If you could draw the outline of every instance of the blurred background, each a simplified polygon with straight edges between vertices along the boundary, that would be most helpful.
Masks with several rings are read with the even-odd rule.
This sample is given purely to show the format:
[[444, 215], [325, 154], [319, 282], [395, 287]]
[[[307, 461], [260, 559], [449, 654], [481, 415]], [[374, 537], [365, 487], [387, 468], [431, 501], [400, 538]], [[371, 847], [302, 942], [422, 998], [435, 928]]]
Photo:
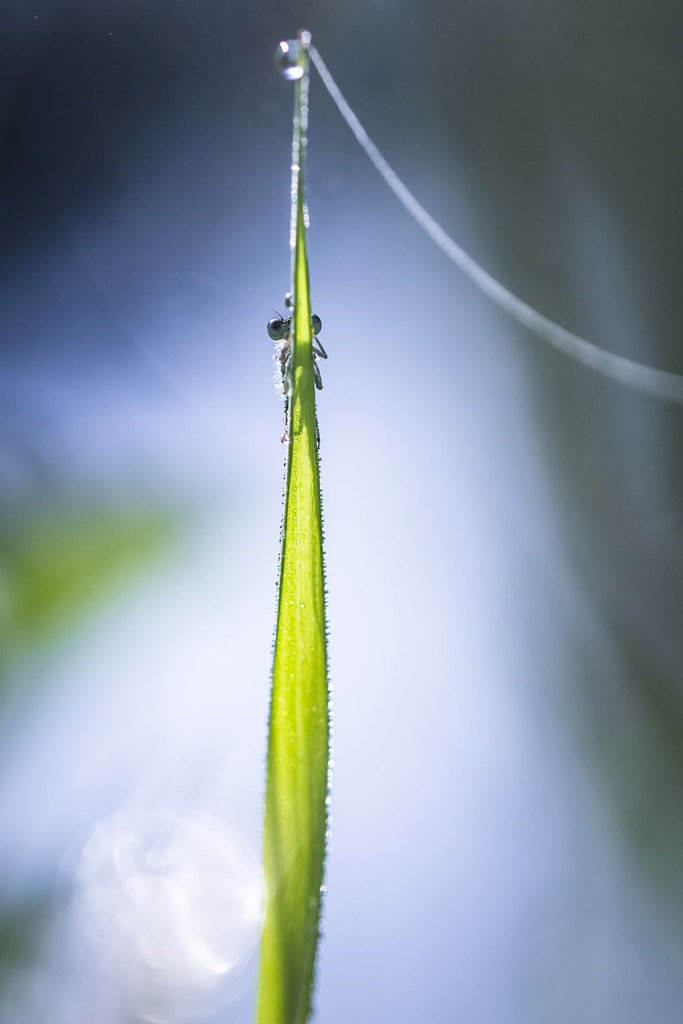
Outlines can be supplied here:
[[[683, 8], [639, 0], [287, 3], [204, 0], [4, 0], [1, 9], [2, 227], [0, 421], [0, 1016], [2, 1024], [208, 1020], [236, 1024], [251, 1020], [260, 895], [258, 857], [283, 466], [282, 421], [265, 327], [289, 288], [288, 205], [292, 88], [272, 68], [275, 45], [305, 26], [370, 135], [428, 211], [495, 277], [546, 315], [612, 352], [683, 375], [683, 131]], [[312, 291], [328, 356], [319, 406], [335, 724], [333, 815], [316, 1019], [481, 1024], [676, 1024], [683, 1004], [683, 412], [589, 374], [506, 319], [422, 236], [372, 169], [313, 73], [308, 178]]]

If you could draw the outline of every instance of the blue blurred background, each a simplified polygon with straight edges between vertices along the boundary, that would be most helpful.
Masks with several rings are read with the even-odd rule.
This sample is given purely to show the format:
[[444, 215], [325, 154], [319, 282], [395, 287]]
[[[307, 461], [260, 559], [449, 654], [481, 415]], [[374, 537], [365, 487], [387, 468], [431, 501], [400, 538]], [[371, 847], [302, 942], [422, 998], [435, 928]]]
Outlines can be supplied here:
[[[236, 1024], [250, 1020], [259, 914], [258, 856], [283, 465], [282, 424], [265, 325], [288, 289], [288, 177], [292, 90], [272, 69], [275, 45], [305, 26], [372, 137], [426, 208], [491, 274], [554, 320], [618, 354], [683, 374], [682, 7], [639, 0], [344, 3], [141, 0], [4, 0], [2, 7], [2, 230], [0, 422], [0, 1020], [5, 1024], [208, 1020]], [[510, 323], [457, 272], [408, 219], [357, 147], [313, 73], [308, 178], [312, 291], [328, 356], [319, 404], [335, 725], [333, 817], [316, 1019], [481, 1024], [676, 1024], [683, 1004], [683, 485], [683, 412], [594, 377]]]

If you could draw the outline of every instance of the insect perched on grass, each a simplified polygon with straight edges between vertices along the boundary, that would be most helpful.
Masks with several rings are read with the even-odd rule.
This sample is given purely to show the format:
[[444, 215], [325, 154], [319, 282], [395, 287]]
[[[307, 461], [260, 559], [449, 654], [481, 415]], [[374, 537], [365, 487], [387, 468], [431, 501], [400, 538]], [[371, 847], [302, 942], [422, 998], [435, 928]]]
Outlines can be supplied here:
[[[292, 296], [288, 292], [285, 297], [285, 306], [289, 315], [285, 318], [279, 316], [272, 318], [267, 325], [268, 336], [276, 343], [275, 356], [280, 373], [282, 393], [287, 397], [289, 390], [288, 374], [291, 354], [292, 332]], [[321, 358], [326, 359], [327, 355], [317, 336], [322, 328], [322, 322], [318, 314], [312, 314], [311, 321], [313, 338], [312, 343], [314, 380], [317, 388], [322, 391], [323, 385], [318, 363]]]

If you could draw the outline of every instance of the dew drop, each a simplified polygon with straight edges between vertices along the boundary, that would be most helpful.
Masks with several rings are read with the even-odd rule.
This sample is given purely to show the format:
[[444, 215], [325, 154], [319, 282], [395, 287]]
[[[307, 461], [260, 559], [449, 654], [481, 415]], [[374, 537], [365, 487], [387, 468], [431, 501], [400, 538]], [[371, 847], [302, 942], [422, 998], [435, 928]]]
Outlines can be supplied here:
[[275, 63], [276, 67], [288, 81], [294, 81], [303, 77], [304, 69], [299, 63], [299, 59], [302, 50], [302, 46], [299, 40], [291, 39], [279, 43], [275, 56]]

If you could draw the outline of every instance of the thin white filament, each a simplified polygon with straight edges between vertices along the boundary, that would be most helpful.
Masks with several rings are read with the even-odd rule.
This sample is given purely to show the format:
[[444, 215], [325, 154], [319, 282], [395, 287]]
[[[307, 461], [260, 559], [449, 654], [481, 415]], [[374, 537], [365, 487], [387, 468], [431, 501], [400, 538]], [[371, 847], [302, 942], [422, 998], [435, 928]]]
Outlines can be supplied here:
[[580, 363], [605, 376], [662, 400], [683, 404], [683, 376], [649, 367], [604, 350], [560, 326], [514, 295], [471, 258], [441, 227], [422, 206], [389, 165], [370, 138], [338, 87], [316, 48], [310, 45], [311, 59], [331, 97], [356, 138], [384, 180], [408, 212], [436, 244], [493, 302], [540, 338]]

